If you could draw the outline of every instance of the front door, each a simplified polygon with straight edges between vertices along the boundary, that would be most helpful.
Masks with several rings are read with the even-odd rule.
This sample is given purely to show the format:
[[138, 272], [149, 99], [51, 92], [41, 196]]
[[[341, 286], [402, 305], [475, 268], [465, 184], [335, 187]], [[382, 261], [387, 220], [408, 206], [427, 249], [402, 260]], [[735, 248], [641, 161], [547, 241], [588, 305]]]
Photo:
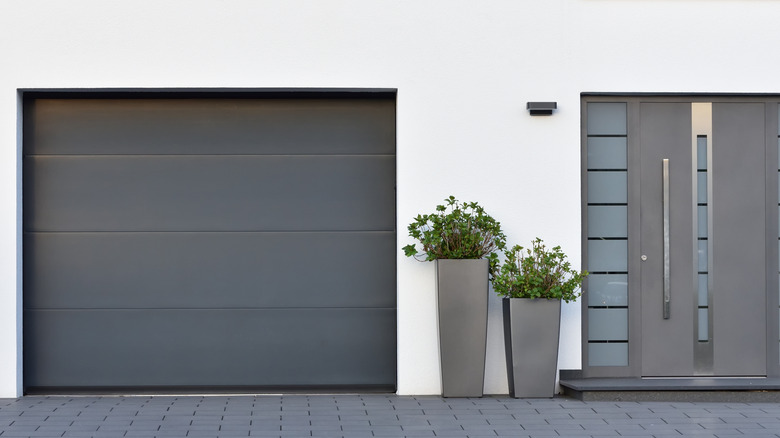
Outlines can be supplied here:
[[639, 158], [628, 171], [639, 171], [639, 196], [638, 263], [641, 315], [641, 376], [763, 376], [767, 374], [767, 207], [767, 138], [767, 115], [765, 102], [725, 100], [710, 102], [677, 100], [639, 101], [634, 125]]

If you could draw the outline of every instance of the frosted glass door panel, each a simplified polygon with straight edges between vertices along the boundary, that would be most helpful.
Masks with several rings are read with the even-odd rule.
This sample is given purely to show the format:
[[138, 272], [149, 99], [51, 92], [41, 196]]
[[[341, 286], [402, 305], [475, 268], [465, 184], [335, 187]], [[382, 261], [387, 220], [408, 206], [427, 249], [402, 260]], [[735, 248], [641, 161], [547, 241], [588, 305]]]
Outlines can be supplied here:
[[627, 206], [588, 206], [588, 237], [598, 237], [603, 238], [607, 237], [616, 238], [627, 238]]
[[626, 135], [626, 103], [589, 103], [587, 107], [588, 115], [588, 136], [605, 135]]
[[601, 307], [612, 306], [627, 306], [628, 302], [627, 295], [627, 290], [628, 278], [627, 274], [591, 274], [588, 278], [588, 305], [594, 307], [603, 306]]
[[707, 206], [697, 206], [697, 224], [698, 234], [697, 232], [699, 238], [707, 238], [708, 236], [707, 231], [708, 233], [707, 219], [708, 221], [707, 212]]
[[627, 202], [627, 176], [625, 171], [607, 172], [590, 171], [588, 174], [588, 200], [589, 204], [623, 204]]
[[703, 307], [708, 306], [708, 274], [698, 274], [698, 306]]
[[708, 309], [704, 308], [705, 309], [698, 309], [698, 339], [700, 342], [704, 342], [708, 341], [709, 337], [708, 328]]
[[697, 203], [701, 204], [705, 204], [708, 202], [707, 193], [707, 172], [697, 172]]
[[611, 241], [593, 240], [588, 242], [588, 270], [592, 272], [627, 272], [627, 241]]
[[615, 169], [622, 170], [627, 168], [627, 144], [625, 137], [591, 137], [587, 139], [588, 144], [587, 163], [588, 169]]
[[708, 241], [704, 240], [700, 240], [696, 243], [698, 243], [698, 272], [707, 272], [708, 270], [707, 258], [708, 254]]
[[697, 170], [707, 170], [707, 138], [700, 136], [697, 139]]
[[590, 338], [596, 340], [628, 340], [628, 335], [627, 325], [628, 309], [591, 309], [588, 322]]
[[591, 343], [588, 345], [589, 361], [589, 366], [628, 366], [628, 343]]

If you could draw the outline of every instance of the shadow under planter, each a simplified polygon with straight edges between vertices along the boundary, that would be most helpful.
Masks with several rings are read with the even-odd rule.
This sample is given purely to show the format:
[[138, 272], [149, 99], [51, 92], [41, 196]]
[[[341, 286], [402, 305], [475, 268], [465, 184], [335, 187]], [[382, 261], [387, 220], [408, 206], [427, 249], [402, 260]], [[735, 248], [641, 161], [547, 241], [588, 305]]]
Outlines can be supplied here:
[[484, 259], [472, 260], [440, 259], [436, 261], [437, 281], [438, 323], [442, 389], [442, 397], [483, 397], [487, 329], [488, 285], [488, 261]]
[[554, 396], [558, 353], [560, 325], [561, 300], [554, 299], [502, 298], [505, 345], [510, 396], [516, 398], [550, 398]]

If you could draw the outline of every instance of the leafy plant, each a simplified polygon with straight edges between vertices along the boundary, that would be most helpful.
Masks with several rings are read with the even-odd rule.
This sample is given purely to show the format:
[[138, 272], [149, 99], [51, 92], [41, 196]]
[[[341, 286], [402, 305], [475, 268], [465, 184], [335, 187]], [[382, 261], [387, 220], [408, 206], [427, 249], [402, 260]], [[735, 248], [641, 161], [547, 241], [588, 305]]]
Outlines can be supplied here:
[[491, 275], [498, 265], [497, 250], [504, 250], [506, 243], [506, 238], [501, 229], [500, 223], [489, 215], [475, 202], [460, 202], [450, 195], [443, 205], [437, 205], [435, 213], [417, 216], [408, 227], [409, 235], [419, 241], [422, 246], [422, 252], [418, 252], [416, 244], [410, 244], [403, 247], [406, 256], [422, 261], [430, 261], [438, 259], [488, 259]]
[[494, 289], [499, 295], [511, 298], [533, 298], [558, 299], [568, 302], [576, 300], [581, 294], [580, 287], [584, 278], [588, 275], [587, 271], [579, 272], [572, 268], [560, 246], [555, 246], [549, 251], [539, 237], [532, 242], [531, 248], [526, 249], [516, 244], [506, 255], [506, 259], [494, 277], [493, 281]]

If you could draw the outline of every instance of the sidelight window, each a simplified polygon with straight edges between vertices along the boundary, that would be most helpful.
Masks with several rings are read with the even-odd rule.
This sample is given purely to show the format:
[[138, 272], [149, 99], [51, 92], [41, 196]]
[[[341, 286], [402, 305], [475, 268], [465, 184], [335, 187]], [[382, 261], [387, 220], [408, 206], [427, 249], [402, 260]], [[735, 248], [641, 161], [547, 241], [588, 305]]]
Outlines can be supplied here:
[[628, 366], [628, 255], [627, 132], [627, 109], [625, 103], [591, 103], [587, 104], [588, 121], [587, 126], [587, 268], [591, 275], [587, 278], [588, 316], [588, 357], [590, 366]]

